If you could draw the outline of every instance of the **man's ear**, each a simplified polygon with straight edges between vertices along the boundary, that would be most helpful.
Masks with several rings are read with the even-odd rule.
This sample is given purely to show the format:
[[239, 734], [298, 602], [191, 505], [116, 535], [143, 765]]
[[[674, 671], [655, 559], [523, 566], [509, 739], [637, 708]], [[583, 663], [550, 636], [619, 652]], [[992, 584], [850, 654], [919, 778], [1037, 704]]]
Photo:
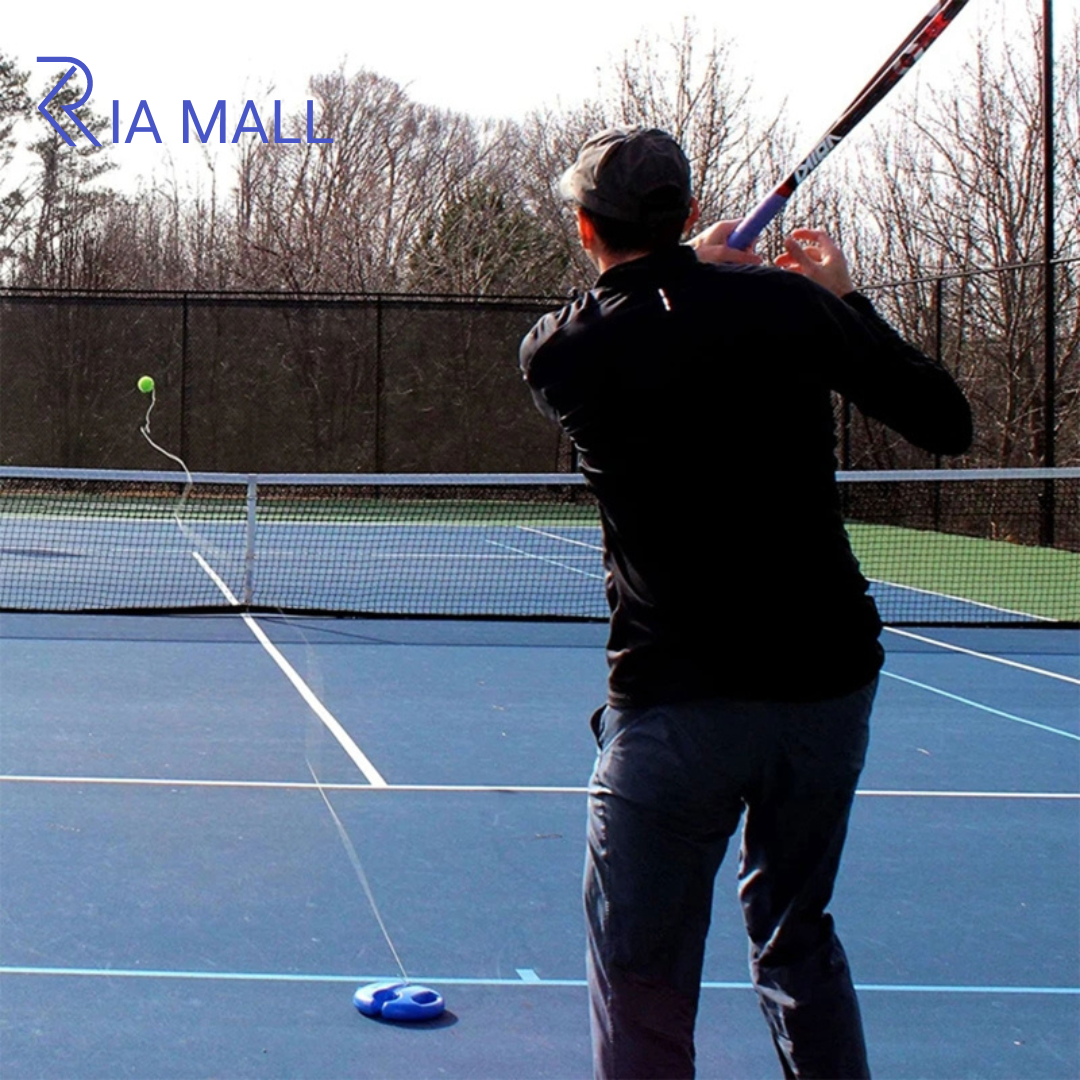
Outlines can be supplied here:
[[700, 206], [696, 197], [692, 197], [690, 206], [690, 210], [684, 228], [684, 233], [689, 233], [699, 221], [700, 217]]
[[583, 248], [588, 252], [592, 250], [595, 245], [596, 239], [596, 233], [594, 225], [589, 219], [582, 208], [578, 207], [576, 210], [576, 219], [579, 239]]

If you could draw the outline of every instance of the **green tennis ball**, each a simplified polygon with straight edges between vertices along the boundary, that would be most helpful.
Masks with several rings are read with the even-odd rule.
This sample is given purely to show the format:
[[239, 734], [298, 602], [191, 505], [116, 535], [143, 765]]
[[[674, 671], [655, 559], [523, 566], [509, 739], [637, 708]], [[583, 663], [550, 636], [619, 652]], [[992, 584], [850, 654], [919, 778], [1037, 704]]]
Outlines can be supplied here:
[[142, 376], [138, 381], [137, 385], [139, 390], [144, 394], [148, 394], [153, 392], [155, 388], [155, 383], [152, 377], [148, 376]]

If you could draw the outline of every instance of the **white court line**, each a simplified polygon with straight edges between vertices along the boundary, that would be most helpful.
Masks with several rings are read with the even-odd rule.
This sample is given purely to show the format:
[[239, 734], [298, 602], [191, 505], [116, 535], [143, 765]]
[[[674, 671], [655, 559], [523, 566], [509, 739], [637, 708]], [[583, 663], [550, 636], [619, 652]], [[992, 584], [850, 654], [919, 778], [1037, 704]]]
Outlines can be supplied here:
[[537, 535], [571, 545], [583, 547], [591, 551], [602, 552], [603, 549], [601, 545], [592, 544], [570, 538], [533, 527], [523, 526], [518, 526], [519, 530]]
[[966, 606], [972, 606], [1032, 620], [1034, 622], [1054, 622], [1051, 618], [975, 600], [970, 598], [935, 590], [923, 588], [883, 579], [869, 578], [870, 582], [891, 588], [910, 591], [937, 598], [945, 599]]
[[857, 796], [864, 797], [893, 798], [945, 798], [1005, 800], [1009, 799], [1032, 800], [1051, 800], [1080, 801], [1080, 792], [1037, 793], [1033, 792], [946, 791], [922, 790], [867, 790], [857, 790]]
[[[170, 979], [190, 981], [300, 983], [339, 983], [362, 984], [387, 980], [387, 975], [356, 975], [218, 971], [165, 970], [105, 968], [50, 968], [0, 965], [0, 975], [14, 976], [123, 979]], [[869, 992], [998, 995], [1074, 996], [1080, 994], [1080, 986], [967, 985], [959, 984], [870, 984], [856, 983], [856, 990]], [[584, 978], [542, 978], [531, 969], [517, 969], [515, 978], [485, 978], [430, 975], [416, 975], [414, 981], [430, 985], [534, 988], [585, 988], [588, 984]], [[729, 990], [748, 991], [754, 988], [749, 982], [702, 980], [702, 990]]]
[[512, 552], [518, 556], [536, 561], [578, 574], [596, 580], [604, 580], [604, 575], [592, 573], [566, 564], [551, 558], [537, 555], [498, 541], [485, 539], [485, 542]]
[[[165, 788], [251, 789], [317, 791], [320, 785], [310, 782], [206, 780], [183, 778], [134, 778], [0, 774], [0, 783], [117, 786]], [[379, 786], [344, 783], [322, 783], [322, 790], [361, 793], [379, 792], [392, 793], [566, 795], [584, 796], [588, 794], [588, 788], [577, 786], [455, 785], [449, 784], [387, 784]], [[860, 789], [855, 793], [860, 797], [887, 798], [951, 798], [964, 799], [1080, 801], [1080, 792], [1017, 792]]]
[[[349, 757], [374, 787], [387, 787], [386, 781], [337, 720], [316, 696], [306, 683], [269, 639], [257, 622], [248, 613], [240, 612], [241, 617], [257, 639], [304, 700], [332, 734]], [[192, 552], [193, 556], [226, 598], [231, 606], [240, 607], [239, 602], [227, 585], [198, 552]]]
[[[399, 561], [403, 560], [464, 562], [477, 561], [493, 561], [512, 562], [518, 559], [518, 554], [483, 554], [476, 552], [456, 552], [434, 553], [412, 552], [372, 552], [367, 558]], [[291, 554], [293, 549], [282, 549], [264, 548], [271, 554]], [[485, 542], [493, 544], [498, 543], [485, 538]], [[507, 547], [509, 551], [516, 553], [516, 549]], [[587, 556], [574, 556], [583, 559]]]
[[427, 784], [388, 784], [325, 783], [274, 781], [209, 780], [187, 778], [150, 778], [83, 776], [55, 776], [24, 774], [0, 774], [0, 783], [9, 783], [181, 788], [293, 790], [302, 791], [332, 791], [365, 793], [376, 791], [391, 793], [540, 794], [553, 794], [586, 795], [589, 789], [579, 786], [477, 785]]
[[981, 652], [895, 628], [886, 626], [884, 631], [949, 650], [1054, 679], [1080, 686], [1080, 678], [1074, 677], [1024, 664], [1001, 657]]
[[1005, 719], [1080, 742], [1080, 735], [1027, 719], [986, 705], [936, 687], [883, 670], [882, 676], [890, 678]]

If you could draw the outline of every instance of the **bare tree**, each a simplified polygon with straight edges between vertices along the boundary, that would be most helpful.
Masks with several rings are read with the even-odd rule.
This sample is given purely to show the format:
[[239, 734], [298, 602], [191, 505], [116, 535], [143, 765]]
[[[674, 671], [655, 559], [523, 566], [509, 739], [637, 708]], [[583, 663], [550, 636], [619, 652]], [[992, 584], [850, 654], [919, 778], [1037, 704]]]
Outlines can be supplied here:
[[[25, 88], [29, 74], [18, 70], [14, 62], [0, 53], [0, 172], [6, 177], [11, 175], [9, 168], [13, 160], [17, 142], [15, 134], [19, 121], [29, 119], [31, 104]], [[26, 223], [26, 204], [29, 196], [24, 182], [13, 185], [0, 184], [0, 276], [3, 272], [5, 263], [12, 259]]]
[[[389, 291], [400, 287], [412, 244], [483, 160], [495, 133], [465, 116], [413, 103], [399, 85], [365, 70], [349, 78], [340, 72], [311, 80], [311, 89], [316, 105], [316, 130], [333, 132], [333, 143], [277, 146], [272, 154], [254, 144], [245, 154], [239, 168], [236, 209], [239, 257], [245, 284], [255, 286], [285, 284], [296, 290], [329, 289], [359, 291]], [[297, 134], [306, 126], [306, 117], [294, 117], [290, 131]]]
[[[1042, 107], [1038, 74], [1041, 69], [1041, 37], [1033, 8], [1026, 38], [987, 32], [976, 41], [972, 58], [961, 67], [952, 86], [900, 106], [896, 122], [879, 128], [862, 163], [862, 249], [878, 280], [907, 282], [883, 296], [906, 335], [925, 344], [935, 343], [939, 304], [947, 304], [944, 358], [965, 383], [977, 411], [977, 441], [971, 459], [997, 465], [1037, 465], [1043, 456], [1043, 343], [1040, 313], [1045, 285], [1038, 265], [1043, 257], [1043, 206]], [[1059, 273], [1056, 286], [1062, 318], [1057, 367], [1062, 395], [1058, 436], [1068, 445], [1077, 431], [1078, 332], [1075, 300], [1066, 291], [1074, 272]], [[1078, 119], [1077, 71], [1080, 61], [1075, 26], [1060, 59], [1062, 91], [1058, 96], [1056, 122], [1064, 162], [1076, 162]], [[1058, 257], [1080, 254], [1080, 172], [1067, 166], [1058, 172]], [[895, 465], [897, 447], [879, 433], [870, 464]], [[935, 283], [943, 275], [951, 275], [947, 286]]]
[[685, 19], [679, 36], [659, 45], [649, 39], [640, 39], [616, 67], [610, 97], [616, 123], [654, 125], [669, 131], [684, 147], [691, 161], [693, 186], [705, 219], [737, 216], [746, 210], [775, 179], [784, 163], [791, 161], [791, 140], [779, 117], [763, 122], [753, 110], [753, 79], [736, 75], [732, 41], [715, 39], [703, 46], [692, 22]]
[[[449, 293], [478, 296], [519, 295], [552, 295], [567, 277], [569, 257], [557, 234], [547, 228], [520, 195], [511, 163], [501, 154], [451, 196], [438, 216], [429, 222], [410, 253], [408, 291]], [[503, 138], [507, 144], [516, 140], [511, 128]]]
[[[80, 139], [75, 146], [70, 145], [43, 118], [39, 118], [41, 134], [28, 148], [38, 159], [28, 206], [33, 224], [22, 244], [21, 263], [18, 273], [20, 283], [44, 286], [79, 287], [95, 284], [93, 267], [96, 242], [93, 230], [94, 219], [111, 197], [111, 193], [95, 183], [114, 166], [104, 153], [104, 146], [87, 144], [61, 107], [71, 105], [82, 96], [82, 86], [70, 82], [59, 91], [52, 102], [53, 117], [69, 135]], [[83, 125], [96, 135], [105, 129], [107, 121], [84, 105], [75, 112]]]

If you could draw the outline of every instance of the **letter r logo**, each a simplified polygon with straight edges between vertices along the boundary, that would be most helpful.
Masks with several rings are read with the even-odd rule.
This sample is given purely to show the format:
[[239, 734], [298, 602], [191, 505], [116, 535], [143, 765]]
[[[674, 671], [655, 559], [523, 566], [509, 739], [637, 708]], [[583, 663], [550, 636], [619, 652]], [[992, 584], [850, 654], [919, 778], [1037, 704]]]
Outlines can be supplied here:
[[69, 146], [74, 146], [75, 142], [48, 111], [47, 107], [79, 68], [86, 76], [86, 89], [81, 98], [75, 102], [59, 106], [61, 110], [67, 117], [90, 141], [95, 146], [102, 146], [93, 134], [82, 122], [75, 111], [88, 101], [92, 92], [93, 80], [89, 68], [82, 62], [74, 57], [52, 56], [38, 56], [36, 62], [57, 63], [66, 63], [74, 65], [70, 68], [53, 89], [38, 106], [38, 110], [49, 122]]

